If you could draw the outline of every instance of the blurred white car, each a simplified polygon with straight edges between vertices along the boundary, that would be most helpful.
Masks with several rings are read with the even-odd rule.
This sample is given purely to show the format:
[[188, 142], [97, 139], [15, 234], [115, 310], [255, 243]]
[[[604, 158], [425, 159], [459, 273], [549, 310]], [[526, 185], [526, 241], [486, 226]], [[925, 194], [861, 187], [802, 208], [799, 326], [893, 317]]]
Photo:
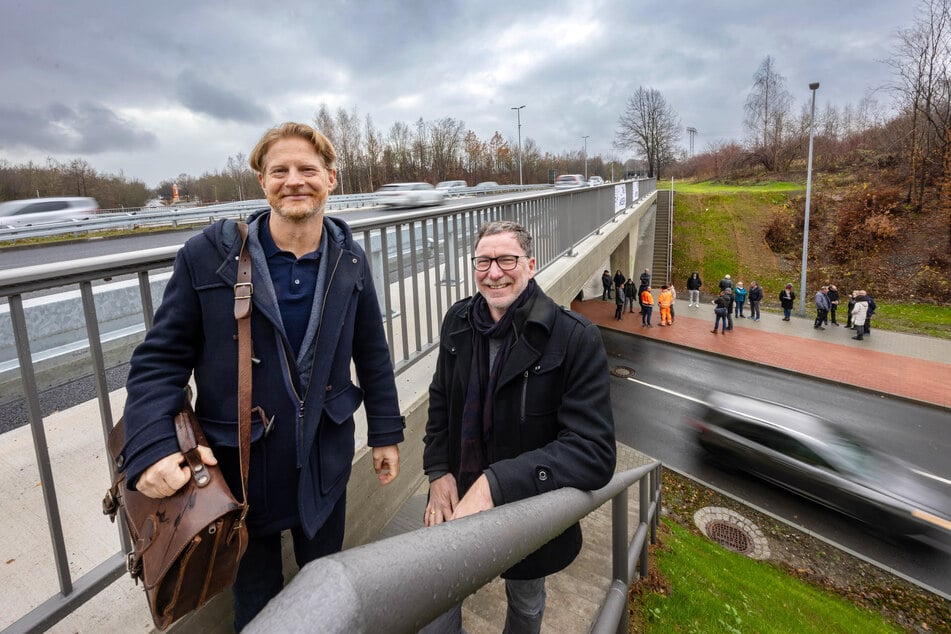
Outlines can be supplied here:
[[584, 187], [588, 185], [581, 174], [565, 174], [557, 177], [554, 184], [554, 189], [571, 189]]
[[95, 215], [100, 210], [96, 199], [85, 197], [60, 197], [58, 198], [40, 198], [3, 202], [0, 206], [0, 227], [12, 228], [73, 221], [85, 220]]
[[588, 186], [596, 186], [604, 184], [603, 178], [599, 176], [591, 176], [588, 180]]
[[425, 182], [410, 182], [408, 183], [396, 183], [386, 184], [376, 191], [376, 203], [391, 207], [416, 207], [442, 204], [445, 198], [445, 190], [440, 190]]
[[475, 187], [475, 189], [481, 190], [494, 189], [499, 187], [498, 183], [494, 181], [485, 181], [478, 183]]
[[449, 180], [438, 182], [435, 189], [442, 190], [449, 192], [453, 190], [462, 189], [468, 188], [468, 183], [464, 180]]

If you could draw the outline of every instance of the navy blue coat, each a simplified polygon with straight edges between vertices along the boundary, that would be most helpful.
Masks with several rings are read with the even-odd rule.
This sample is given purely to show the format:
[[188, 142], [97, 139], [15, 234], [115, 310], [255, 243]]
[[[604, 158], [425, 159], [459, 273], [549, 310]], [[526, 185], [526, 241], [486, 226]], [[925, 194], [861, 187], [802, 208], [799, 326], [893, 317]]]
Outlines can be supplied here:
[[[299, 525], [312, 538], [346, 489], [354, 453], [354, 413], [366, 396], [369, 446], [389, 446], [403, 441], [404, 421], [399, 409], [393, 370], [367, 257], [344, 222], [327, 216], [324, 220], [322, 262], [325, 290], [319, 323], [312, 319], [309, 337], [315, 348], [312, 364], [296, 362], [288, 342], [255, 227], [251, 230], [254, 293], [251, 320], [254, 359], [252, 408], [260, 408], [274, 425], [266, 437], [259, 413], [253, 414], [248, 525], [253, 534], [263, 535]], [[195, 408], [205, 434], [232, 489], [240, 497], [237, 449], [237, 328], [233, 312], [233, 293], [240, 242], [234, 221], [222, 220], [187, 241], [178, 255], [153, 326], [132, 357], [125, 406], [126, 441], [121, 457], [131, 486], [148, 466], [178, 450], [172, 419], [183, 405], [183, 388], [194, 370], [197, 392]], [[360, 387], [351, 382], [351, 359], [355, 366]], [[268, 211], [253, 214], [252, 219], [267, 222]]]
[[[493, 411], [492, 454], [494, 461], [485, 472], [497, 506], [567, 486], [590, 491], [607, 485], [615, 470], [616, 452], [607, 357], [598, 328], [583, 317], [557, 305], [539, 290], [534, 304], [520, 308], [512, 325], [518, 335], [498, 380]], [[429, 416], [426, 428], [424, 464], [425, 473], [437, 475], [450, 472], [458, 479], [460, 463], [461, 423], [472, 359], [471, 297], [450, 307], [442, 327], [439, 358], [430, 390]], [[583, 543], [579, 524], [574, 525], [501, 575], [506, 578], [529, 579], [542, 577], [565, 568], [576, 557]]]

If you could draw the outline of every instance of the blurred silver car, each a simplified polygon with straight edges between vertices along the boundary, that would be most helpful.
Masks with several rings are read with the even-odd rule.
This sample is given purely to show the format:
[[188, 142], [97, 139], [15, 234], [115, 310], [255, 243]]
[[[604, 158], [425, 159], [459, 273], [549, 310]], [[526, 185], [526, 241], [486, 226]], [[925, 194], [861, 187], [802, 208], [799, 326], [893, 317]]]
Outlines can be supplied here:
[[468, 188], [468, 183], [464, 180], [450, 180], [438, 182], [435, 189], [444, 190], [448, 192], [454, 190], [464, 189]]
[[593, 187], [594, 186], [598, 186], [604, 184], [603, 178], [599, 176], [591, 176], [588, 180], [588, 185]]
[[73, 221], [85, 220], [95, 215], [99, 209], [98, 204], [95, 199], [87, 197], [59, 197], [57, 198], [40, 198], [3, 202], [0, 206], [0, 227], [12, 228]]
[[557, 189], [570, 189], [586, 187], [587, 183], [582, 175], [578, 174], [565, 174], [559, 176], [555, 179], [554, 188]]
[[717, 393], [709, 396], [706, 404], [687, 422], [696, 429], [698, 443], [720, 463], [749, 473], [856, 519], [886, 534], [906, 536], [926, 534], [945, 539], [951, 538], [951, 486], [902, 461], [872, 447], [836, 424], [812, 414], [775, 403], [744, 396]]
[[377, 203], [383, 205], [391, 207], [416, 207], [443, 204], [445, 196], [445, 191], [434, 188], [431, 184], [424, 182], [410, 182], [406, 183], [393, 183], [384, 185], [375, 192]]

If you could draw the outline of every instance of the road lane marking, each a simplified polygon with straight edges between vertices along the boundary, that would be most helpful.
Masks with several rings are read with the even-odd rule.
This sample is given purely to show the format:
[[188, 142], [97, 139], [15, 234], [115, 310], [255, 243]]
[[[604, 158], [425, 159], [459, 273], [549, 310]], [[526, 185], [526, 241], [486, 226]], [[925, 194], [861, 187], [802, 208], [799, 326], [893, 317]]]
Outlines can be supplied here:
[[951, 485], [951, 480], [932, 474], [928, 472], [917, 469], [911, 469], [916, 473], [925, 477], [930, 478], [947, 485]]
[[669, 394], [673, 396], [694, 402], [701, 405], [709, 405], [706, 401], [693, 397], [656, 385], [648, 383], [632, 377], [628, 377], [626, 380]]

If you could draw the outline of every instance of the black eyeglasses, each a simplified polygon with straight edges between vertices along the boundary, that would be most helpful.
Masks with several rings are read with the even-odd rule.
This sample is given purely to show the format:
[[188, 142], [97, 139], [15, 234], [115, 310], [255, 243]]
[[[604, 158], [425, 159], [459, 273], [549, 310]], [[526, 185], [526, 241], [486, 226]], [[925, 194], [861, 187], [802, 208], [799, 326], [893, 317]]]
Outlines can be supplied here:
[[492, 263], [495, 262], [501, 270], [506, 271], [512, 270], [517, 267], [519, 259], [526, 259], [528, 256], [505, 255], [493, 258], [482, 256], [475, 256], [470, 259], [475, 270], [482, 272], [488, 271], [491, 267]]

